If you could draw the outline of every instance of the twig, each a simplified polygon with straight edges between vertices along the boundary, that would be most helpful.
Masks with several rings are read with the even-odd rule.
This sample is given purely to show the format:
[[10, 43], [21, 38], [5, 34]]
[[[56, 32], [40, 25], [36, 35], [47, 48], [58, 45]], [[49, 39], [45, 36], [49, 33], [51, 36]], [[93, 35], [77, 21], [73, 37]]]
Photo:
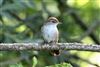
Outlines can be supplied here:
[[100, 52], [100, 45], [96, 45], [92, 44], [91, 45], [87, 44], [75, 43], [58, 43], [54, 45], [44, 44], [44, 45], [36, 43], [1, 43], [0, 46], [0, 50], [4, 51], [8, 50], [12, 51], [13, 50], [17, 51], [26, 50], [59, 50], [57, 49], [64, 50], [74, 50], [87, 51]]

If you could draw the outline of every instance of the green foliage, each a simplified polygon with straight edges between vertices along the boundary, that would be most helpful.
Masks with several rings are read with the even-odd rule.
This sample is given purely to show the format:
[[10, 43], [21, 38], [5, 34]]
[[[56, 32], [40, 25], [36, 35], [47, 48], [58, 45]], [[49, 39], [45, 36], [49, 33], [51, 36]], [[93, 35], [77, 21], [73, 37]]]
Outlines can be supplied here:
[[18, 64], [13, 64], [9, 66], [11, 67], [22, 67], [24, 66], [20, 63]]
[[62, 64], [57, 64], [49, 66], [45, 66], [48, 67], [72, 67], [72, 65], [67, 63], [60, 63]]
[[31, 67], [36, 67], [37, 63], [38, 62], [36, 57], [33, 57], [33, 66]]
[[[100, 41], [100, 24], [96, 22], [100, 22], [100, 0], [59, 0], [0, 0], [0, 43], [13, 43], [18, 42], [22, 43], [25, 42], [29, 43], [38, 42], [42, 42], [41, 32], [40, 31], [41, 27], [50, 15], [51, 16], [57, 17], [62, 24], [58, 26], [59, 31], [60, 33], [59, 42], [74, 42], [93, 43], [97, 43], [96, 39], [97, 40]], [[0, 51], [0, 61], [1, 67], [42, 67], [59, 67], [63, 66], [67, 67], [73, 67], [69, 64], [60, 62], [63, 62], [67, 60], [67, 61], [76, 67], [91, 67], [87, 65], [93, 63], [98, 63], [98, 65], [100, 65], [100, 61], [98, 60], [93, 60], [95, 57], [100, 57], [100, 53], [96, 53], [90, 52], [91, 53], [85, 52], [73, 51], [71, 52], [65, 51], [58, 57], [53, 57], [50, 55], [49, 55], [48, 51], [28, 51], [30, 52], [24, 51], [26, 52], [25, 54], [21, 54], [21, 52], [15, 51]], [[74, 13], [78, 16], [78, 19], [82, 21], [85, 25], [87, 28], [85, 31], [80, 21], [76, 21], [77, 19], [77, 17], [70, 15]], [[96, 23], [96, 25], [90, 33], [85, 36], [84, 35], [91, 26], [91, 25], [95, 25]], [[15, 59], [15, 57], [21, 58], [21, 60], [13, 64], [11, 59]], [[90, 36], [90, 34], [94, 35], [94, 38], [97, 38], [93, 40], [93, 37]], [[86, 61], [86, 60], [92, 60], [92, 61], [93, 62]], [[5, 63], [6, 61], [8, 62], [6, 63]], [[8, 63], [9, 60], [10, 63]], [[91, 64], [94, 65], [96, 64]], [[60, 63], [60, 64], [57, 63]]]

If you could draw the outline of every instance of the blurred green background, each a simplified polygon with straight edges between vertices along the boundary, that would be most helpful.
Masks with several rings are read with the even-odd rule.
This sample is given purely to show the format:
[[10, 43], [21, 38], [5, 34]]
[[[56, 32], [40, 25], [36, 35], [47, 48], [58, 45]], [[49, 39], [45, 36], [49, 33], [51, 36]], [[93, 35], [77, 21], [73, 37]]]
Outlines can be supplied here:
[[[28, 43], [41, 42], [42, 40], [40, 29], [44, 22], [51, 16], [57, 17], [62, 24], [58, 25], [58, 28], [60, 32], [59, 42], [64, 42], [62, 43], [69, 42], [78, 42], [88, 44], [100, 44], [100, 0], [0, 0], [0, 43]], [[61, 55], [62, 56], [54, 57], [49, 55], [48, 52], [40, 51], [25, 51], [21, 52], [15, 51], [0, 51], [0, 67], [42, 67], [49, 66], [54, 64], [58, 64], [64, 62], [69, 63], [74, 67], [98, 67], [98, 64], [100, 67], [100, 53], [96, 52], [76, 51], [63, 51]]]

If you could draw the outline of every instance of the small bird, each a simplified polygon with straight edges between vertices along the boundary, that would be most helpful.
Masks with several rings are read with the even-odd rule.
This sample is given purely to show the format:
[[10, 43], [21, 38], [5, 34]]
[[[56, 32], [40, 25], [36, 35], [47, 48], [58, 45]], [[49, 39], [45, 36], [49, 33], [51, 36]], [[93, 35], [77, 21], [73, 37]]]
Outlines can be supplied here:
[[[57, 18], [53, 17], [52, 17], [48, 18], [48, 19], [44, 25], [42, 26], [41, 30], [44, 41], [44, 42], [49, 44], [50, 43], [54, 45], [54, 44], [58, 43], [59, 33], [58, 28], [57, 30], [57, 25], [60, 23]], [[51, 50], [50, 53], [54, 56], [58, 56], [60, 53], [60, 51], [58, 50]]]

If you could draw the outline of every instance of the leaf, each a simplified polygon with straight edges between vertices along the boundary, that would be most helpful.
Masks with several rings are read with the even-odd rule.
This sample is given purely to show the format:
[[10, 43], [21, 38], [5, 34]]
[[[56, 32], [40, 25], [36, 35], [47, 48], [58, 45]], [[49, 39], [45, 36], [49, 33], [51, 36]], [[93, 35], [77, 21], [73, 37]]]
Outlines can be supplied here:
[[36, 67], [37, 63], [38, 62], [36, 57], [33, 57], [33, 66], [31, 67]]
[[62, 64], [57, 64], [49, 66], [45, 66], [48, 67], [73, 67], [71, 64], [67, 63], [60, 63]]

